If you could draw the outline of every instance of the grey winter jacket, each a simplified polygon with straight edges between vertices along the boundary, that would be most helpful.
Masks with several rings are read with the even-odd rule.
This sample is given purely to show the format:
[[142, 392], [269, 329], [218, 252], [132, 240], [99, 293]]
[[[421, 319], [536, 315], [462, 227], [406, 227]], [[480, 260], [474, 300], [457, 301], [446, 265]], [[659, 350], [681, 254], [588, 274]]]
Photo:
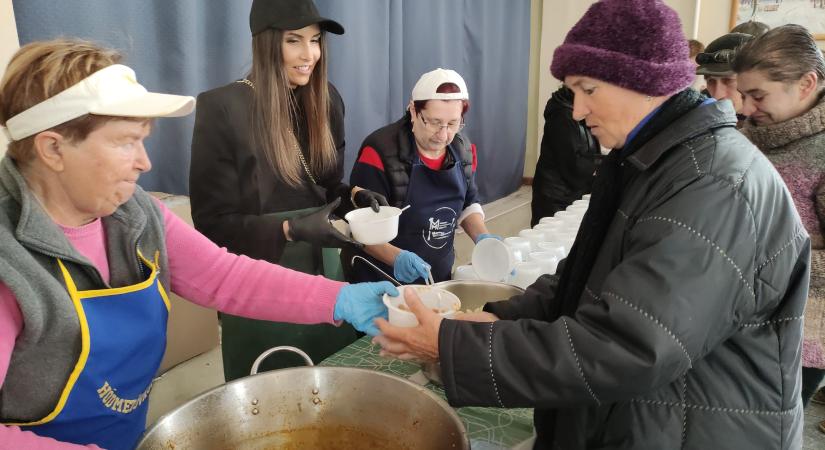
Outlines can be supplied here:
[[443, 320], [438, 343], [448, 401], [455, 406], [535, 407], [536, 448], [571, 449], [788, 449], [801, 448], [800, 355], [803, 310], [808, 289], [810, 244], [787, 189], [769, 161], [735, 129], [736, 118], [729, 102], [719, 102], [692, 109], [629, 156], [624, 170], [636, 171], [625, 190], [574, 316], [554, 317], [556, 277], [542, 277], [524, 295], [488, 305], [486, 309], [504, 319], [490, 324]]
[[[73, 247], [59, 227], [53, 222], [35, 199], [13, 161], [6, 156], [0, 163], [0, 281], [13, 292], [20, 308], [25, 325], [15, 344], [7, 373], [0, 390], [0, 422], [27, 422], [41, 419], [53, 410], [80, 355], [81, 334], [78, 316], [58, 267], [57, 257], [64, 262], [79, 290], [129, 286], [145, 279], [137, 254], [138, 249], [147, 259], [160, 252], [160, 268], [168, 267], [163, 216], [157, 204], [139, 186], [131, 199], [102, 221], [106, 234], [110, 275], [109, 284], [105, 283], [96, 267]], [[161, 269], [160, 278], [163, 285], [169, 287], [169, 274]]]

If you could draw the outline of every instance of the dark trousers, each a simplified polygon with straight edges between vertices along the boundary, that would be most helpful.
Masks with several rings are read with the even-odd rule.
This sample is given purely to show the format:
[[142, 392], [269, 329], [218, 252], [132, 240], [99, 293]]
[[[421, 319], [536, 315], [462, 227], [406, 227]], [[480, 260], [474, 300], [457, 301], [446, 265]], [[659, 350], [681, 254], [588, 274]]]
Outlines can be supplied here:
[[801, 392], [803, 403], [803, 407], [806, 407], [814, 393], [816, 392], [825, 376], [825, 369], [802, 367], [802, 388]]

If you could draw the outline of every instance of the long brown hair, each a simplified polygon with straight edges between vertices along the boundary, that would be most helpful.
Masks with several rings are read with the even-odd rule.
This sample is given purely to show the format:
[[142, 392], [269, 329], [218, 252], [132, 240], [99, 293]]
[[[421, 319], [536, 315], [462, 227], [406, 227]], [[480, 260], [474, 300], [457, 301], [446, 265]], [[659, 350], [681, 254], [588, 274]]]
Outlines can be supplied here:
[[315, 66], [307, 86], [296, 88], [303, 90], [297, 97], [290, 87], [287, 73], [283, 63], [282, 50], [283, 30], [268, 29], [253, 36], [252, 47], [253, 62], [250, 77], [254, 83], [254, 93], [252, 121], [253, 142], [263, 150], [272, 169], [290, 186], [301, 185], [303, 169], [299, 159], [297, 138], [292, 129], [292, 118], [297, 116], [298, 100], [305, 115], [308, 131], [309, 159], [308, 164], [314, 176], [323, 174], [335, 167], [337, 154], [329, 123], [330, 98], [328, 87], [325, 38], [323, 32], [320, 39], [321, 56]]

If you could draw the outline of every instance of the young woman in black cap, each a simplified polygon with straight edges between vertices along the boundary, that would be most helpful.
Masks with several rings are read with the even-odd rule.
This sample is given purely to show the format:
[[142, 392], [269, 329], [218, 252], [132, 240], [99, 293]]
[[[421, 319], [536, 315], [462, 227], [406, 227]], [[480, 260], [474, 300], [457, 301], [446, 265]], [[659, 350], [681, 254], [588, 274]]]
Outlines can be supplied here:
[[[321, 17], [311, 0], [253, 0], [250, 16], [253, 63], [249, 75], [245, 78], [199, 95], [192, 145], [190, 189], [193, 220], [196, 228], [216, 243], [233, 252], [273, 262], [304, 272], [340, 279], [340, 262], [336, 248], [352, 242], [331, 226], [328, 219], [332, 212], [341, 217], [354, 206], [376, 208], [387, 201], [382, 196], [342, 184], [344, 154], [344, 106], [338, 91], [327, 81], [326, 32], [342, 35], [344, 28], [337, 22]], [[222, 314], [222, 346], [224, 370], [227, 381], [247, 375], [255, 357], [267, 348], [277, 345], [293, 345], [303, 349], [317, 362], [358, 338], [355, 330], [348, 326], [298, 325], [258, 321]], [[283, 359], [269, 358], [271, 368], [300, 364], [288, 355]]]

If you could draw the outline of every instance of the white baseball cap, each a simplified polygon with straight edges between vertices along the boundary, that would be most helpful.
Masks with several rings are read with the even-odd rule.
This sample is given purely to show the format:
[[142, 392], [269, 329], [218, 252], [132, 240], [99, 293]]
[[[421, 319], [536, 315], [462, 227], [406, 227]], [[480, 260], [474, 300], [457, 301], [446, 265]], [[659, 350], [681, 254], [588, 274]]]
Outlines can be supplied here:
[[[439, 68], [423, 74], [416, 83], [412, 91], [412, 101], [427, 100], [468, 100], [469, 96], [465, 82], [461, 76], [453, 70]], [[446, 83], [450, 83], [454, 84], [458, 87], [460, 92], [452, 93], [437, 93], [438, 87]]]
[[135, 72], [125, 65], [115, 64], [102, 69], [96, 72], [60, 93], [41, 102], [7, 120], [5, 127], [5, 132], [10, 141], [18, 141], [76, 118], [89, 114], [123, 117], [143, 117], [147, 118], [184, 116], [192, 112], [196, 103], [194, 97], [149, 92], [137, 82]]

